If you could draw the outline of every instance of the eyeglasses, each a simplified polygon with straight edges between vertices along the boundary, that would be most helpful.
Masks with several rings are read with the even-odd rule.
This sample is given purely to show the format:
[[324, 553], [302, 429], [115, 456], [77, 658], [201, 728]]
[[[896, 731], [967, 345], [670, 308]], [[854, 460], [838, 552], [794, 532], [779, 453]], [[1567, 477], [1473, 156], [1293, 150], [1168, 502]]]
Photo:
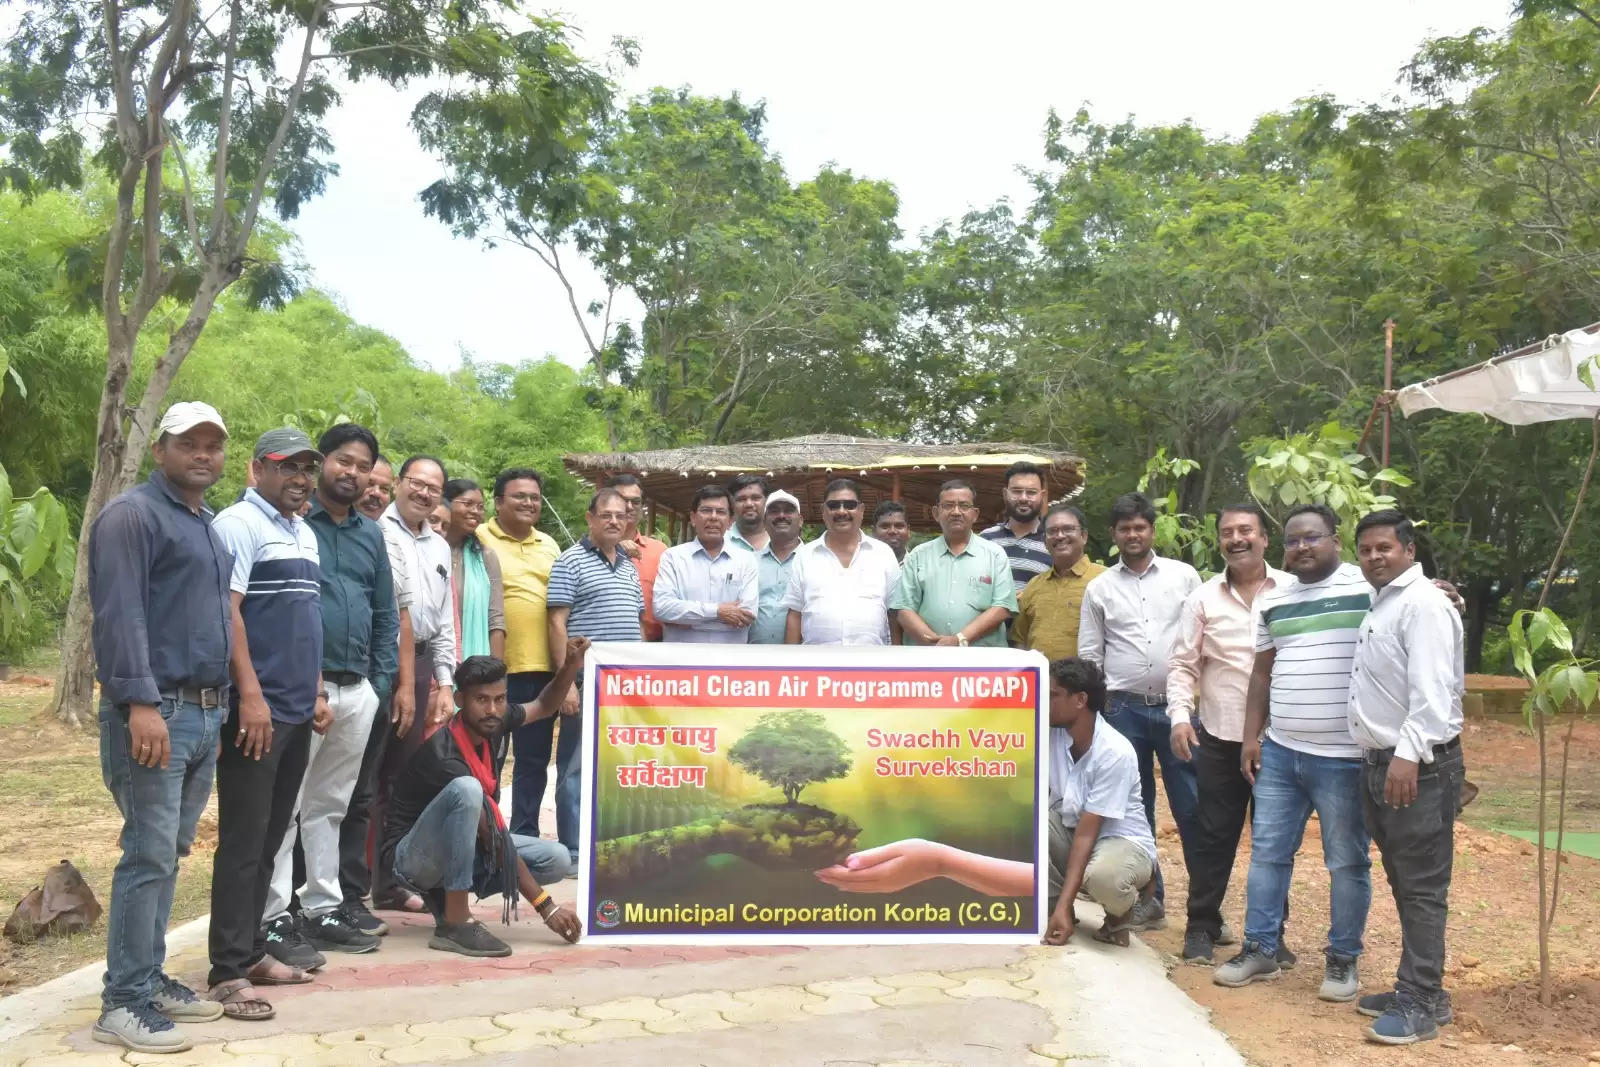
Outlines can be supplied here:
[[851, 511], [861, 506], [860, 500], [827, 500], [824, 505], [828, 511]]
[[320, 473], [321, 463], [317, 461], [297, 462], [289, 460], [281, 460], [273, 463], [273, 468], [281, 475], [285, 477], [292, 477], [303, 475], [314, 478]]
[[597, 521], [604, 522], [625, 522], [627, 518], [627, 512], [601, 511], [592, 514]]
[[1319, 535], [1311, 535], [1295, 538], [1286, 538], [1284, 542], [1285, 549], [1291, 551], [1303, 547], [1314, 547], [1322, 542], [1331, 538], [1331, 534], [1323, 534]]
[[940, 511], [950, 513], [973, 511], [977, 509], [976, 504], [963, 502], [941, 502], [938, 506]]
[[451, 503], [453, 507], [459, 505], [465, 512], [482, 514], [486, 508], [482, 501], [473, 501], [459, 498]]
[[701, 507], [696, 509], [695, 514], [708, 518], [727, 518], [730, 512], [724, 508], [713, 508]]
[[438, 497], [442, 495], [442, 487], [425, 482], [411, 476], [405, 476], [402, 480], [406, 482], [416, 494], [432, 497]]
[[639, 509], [642, 505], [642, 497], [629, 497], [618, 494], [619, 498], [622, 499], [629, 511]]
[[1077, 526], [1064, 526], [1045, 530], [1043, 535], [1045, 540], [1050, 540], [1066, 538], [1080, 534], [1082, 531]]

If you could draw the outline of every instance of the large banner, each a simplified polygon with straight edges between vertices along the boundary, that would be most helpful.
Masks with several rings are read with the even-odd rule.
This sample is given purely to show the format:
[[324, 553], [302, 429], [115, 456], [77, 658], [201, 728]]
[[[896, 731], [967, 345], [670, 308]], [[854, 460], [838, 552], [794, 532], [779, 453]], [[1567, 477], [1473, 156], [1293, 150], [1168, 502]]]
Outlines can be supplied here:
[[584, 774], [579, 905], [590, 941], [737, 943], [1037, 942], [1045, 927], [1047, 675], [1043, 656], [1010, 650], [598, 643], [588, 653], [584, 676]]

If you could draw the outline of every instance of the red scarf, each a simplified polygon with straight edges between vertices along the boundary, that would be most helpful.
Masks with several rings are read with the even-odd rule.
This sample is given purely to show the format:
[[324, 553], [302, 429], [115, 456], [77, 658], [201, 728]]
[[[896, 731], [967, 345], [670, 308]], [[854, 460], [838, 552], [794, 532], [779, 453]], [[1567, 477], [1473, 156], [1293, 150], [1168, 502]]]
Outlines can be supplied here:
[[487, 744], [482, 755], [478, 750], [478, 740], [473, 737], [458, 714], [450, 720], [449, 729], [472, 775], [482, 787], [485, 799], [493, 813], [499, 830], [506, 831], [507, 825], [495, 800], [499, 788], [487, 755]]

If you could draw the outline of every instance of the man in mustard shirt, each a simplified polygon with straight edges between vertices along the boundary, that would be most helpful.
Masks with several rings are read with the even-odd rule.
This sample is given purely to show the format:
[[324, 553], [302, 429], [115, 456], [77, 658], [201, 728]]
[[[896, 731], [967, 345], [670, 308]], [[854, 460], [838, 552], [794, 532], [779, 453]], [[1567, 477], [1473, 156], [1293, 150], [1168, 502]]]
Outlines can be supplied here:
[[1081, 606], [1087, 583], [1107, 568], [1086, 558], [1086, 520], [1082, 511], [1073, 505], [1059, 504], [1050, 509], [1043, 520], [1043, 539], [1052, 556], [1052, 569], [1031, 579], [1019, 594], [1019, 608], [1012, 631], [1012, 643], [1018, 648], [1039, 650], [1050, 661], [1077, 656]]
[[[485, 548], [494, 551], [501, 567], [506, 625], [505, 652], [508, 700], [517, 703], [533, 703], [552, 677], [547, 632], [547, 591], [551, 568], [561, 549], [553, 538], [535, 528], [542, 512], [542, 479], [538, 472], [525, 468], [510, 468], [497, 475], [494, 487], [495, 517], [479, 526], [475, 534]], [[524, 724], [511, 733], [514, 761], [510, 833], [538, 837], [539, 810], [546, 787], [556, 716]]]
[[1006, 646], [1006, 623], [1018, 606], [1008, 555], [994, 543], [972, 533], [977, 513], [975, 490], [969, 482], [955, 478], [940, 486], [937, 514], [943, 535], [908, 552], [890, 608], [897, 611], [905, 645]]

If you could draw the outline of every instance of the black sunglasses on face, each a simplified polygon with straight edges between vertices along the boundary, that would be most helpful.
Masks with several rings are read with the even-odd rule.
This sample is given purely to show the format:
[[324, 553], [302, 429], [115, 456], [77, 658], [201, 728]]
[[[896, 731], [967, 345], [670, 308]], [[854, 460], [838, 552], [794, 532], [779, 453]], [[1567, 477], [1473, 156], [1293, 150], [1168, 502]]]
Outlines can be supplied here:
[[830, 511], [848, 511], [856, 509], [860, 506], [860, 500], [829, 500], [825, 502], [825, 507]]

